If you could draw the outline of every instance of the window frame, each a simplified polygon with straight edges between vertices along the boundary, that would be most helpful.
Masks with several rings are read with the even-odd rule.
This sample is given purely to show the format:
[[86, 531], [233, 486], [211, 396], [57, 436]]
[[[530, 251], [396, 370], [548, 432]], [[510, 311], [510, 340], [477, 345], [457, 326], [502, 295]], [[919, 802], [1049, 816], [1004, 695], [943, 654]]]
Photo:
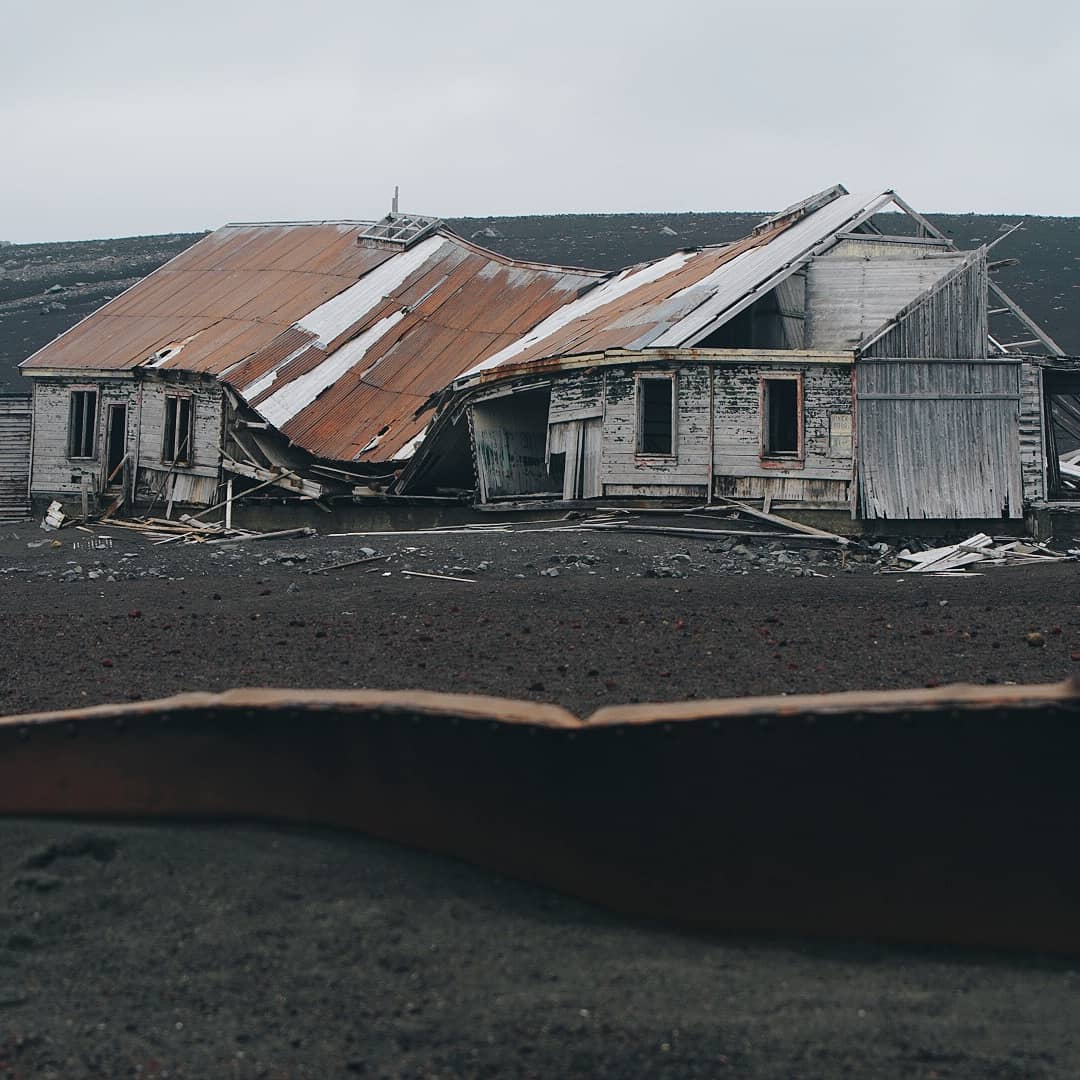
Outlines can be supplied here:
[[[193, 394], [189, 391], [169, 390], [164, 395], [162, 421], [161, 463], [174, 466], [191, 467], [195, 462], [194, 447], [195, 403]], [[187, 438], [187, 456], [182, 458], [175, 457], [176, 439], [181, 401], [186, 401], [188, 405]], [[166, 442], [170, 427], [169, 420], [169, 412], [171, 403], [176, 411], [172, 425], [173, 435], [173, 448], [167, 447]]]
[[[775, 462], [805, 461], [804, 386], [804, 376], [802, 372], [770, 372], [761, 374], [759, 378], [759, 456], [764, 461]], [[775, 450], [769, 446], [769, 399], [768, 386], [770, 382], [795, 382], [796, 423], [796, 448], [792, 450]]]
[[[678, 372], [644, 372], [635, 374], [635, 425], [634, 442], [636, 459], [646, 461], [669, 462], [677, 459], [678, 451]], [[647, 451], [643, 449], [644, 429], [644, 403], [645, 396], [642, 384], [649, 381], [667, 381], [670, 385], [671, 412], [670, 423], [671, 427], [670, 450], [666, 452]]]
[[[96, 385], [74, 385], [69, 387], [69, 399], [66, 455], [68, 460], [77, 461], [94, 461], [97, 457], [99, 440], [98, 432], [101, 397], [100, 387]], [[94, 394], [94, 402], [89, 425], [89, 453], [75, 453], [73, 420], [75, 413], [76, 395]], [[86, 449], [87, 428], [84, 422], [82, 444], [78, 449]], [[84, 420], [86, 419], [85, 406], [82, 411]]]

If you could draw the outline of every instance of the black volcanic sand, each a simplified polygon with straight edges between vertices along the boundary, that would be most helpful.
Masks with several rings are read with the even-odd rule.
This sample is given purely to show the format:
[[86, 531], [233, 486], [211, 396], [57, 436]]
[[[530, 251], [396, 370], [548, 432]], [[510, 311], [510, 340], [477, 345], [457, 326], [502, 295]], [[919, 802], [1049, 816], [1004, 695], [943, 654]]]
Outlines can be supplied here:
[[[183, 826], [8, 819], [0, 834], [0, 1077], [705, 1077], [1074, 1077], [1080, 1074], [1080, 959], [843, 942], [694, 935], [628, 920], [443, 859], [342, 833], [251, 825]], [[213, 552], [201, 545], [155, 547], [115, 530], [109, 551], [72, 551], [83, 535], [64, 530], [59, 549], [35, 544], [46, 535], [27, 525], [0, 537], [0, 588], [5, 634], [0, 664], [0, 714], [248, 685], [450, 689], [555, 701], [583, 715], [600, 705], [638, 700], [970, 682], [1055, 680], [1080, 669], [1080, 566], [998, 568], [970, 580], [885, 576], [855, 559], [846, 571], [824, 550], [799, 557], [823, 577], [796, 576], [777, 550], [756, 561], [662, 537], [551, 535], [335, 538], [255, 543]], [[303, 572], [359, 555], [361, 543], [393, 556], [388, 562], [317, 574]], [[475, 585], [402, 576], [408, 566], [430, 573], [472, 570]], [[82, 580], [56, 580], [77, 559]], [[672, 565], [686, 577], [640, 576]]]

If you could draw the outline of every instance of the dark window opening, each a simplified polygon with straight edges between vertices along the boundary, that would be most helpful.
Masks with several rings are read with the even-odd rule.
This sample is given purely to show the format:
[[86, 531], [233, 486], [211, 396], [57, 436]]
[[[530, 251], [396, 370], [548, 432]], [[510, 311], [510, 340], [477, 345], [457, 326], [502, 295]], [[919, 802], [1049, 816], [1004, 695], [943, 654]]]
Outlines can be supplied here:
[[563, 487], [565, 474], [566, 452], [550, 453], [548, 467], [548, 474], [552, 482], [551, 486], [555, 489], [561, 492]]
[[120, 468], [126, 453], [126, 427], [127, 409], [125, 405], [113, 405], [108, 408], [106, 455], [106, 480], [114, 486], [121, 483]]
[[182, 464], [191, 464], [192, 425], [193, 412], [191, 398], [186, 396], [167, 395], [165, 399], [165, 409], [162, 459], [163, 463]]
[[1048, 493], [1051, 498], [1072, 500], [1080, 498], [1080, 376], [1059, 376], [1053, 373], [1046, 373], [1044, 387], [1046, 410], [1046, 428]]
[[799, 381], [795, 379], [765, 379], [764, 384], [764, 441], [763, 449], [766, 456], [785, 455], [797, 455], [799, 451]]
[[72, 458], [90, 458], [94, 457], [97, 410], [97, 390], [74, 390], [71, 394], [69, 410], [68, 456]]
[[639, 383], [639, 414], [638, 453], [644, 455], [673, 456], [673, 399], [674, 379], [666, 377], [654, 378], [640, 378]]

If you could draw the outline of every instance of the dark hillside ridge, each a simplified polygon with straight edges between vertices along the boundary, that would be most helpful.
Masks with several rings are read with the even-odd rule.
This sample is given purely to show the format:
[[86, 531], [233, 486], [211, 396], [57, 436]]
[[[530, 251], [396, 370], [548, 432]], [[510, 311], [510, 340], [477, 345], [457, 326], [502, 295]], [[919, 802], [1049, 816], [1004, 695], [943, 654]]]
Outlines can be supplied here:
[[[17, 373], [17, 365], [43, 345], [204, 235], [197, 233], [63, 243], [0, 246], [0, 392], [28, 392], [30, 384]], [[765, 216], [765, 212], [727, 212], [719, 213], [587, 214], [447, 219], [447, 224], [460, 234], [484, 246], [518, 259], [609, 269], [660, 257], [679, 249], [732, 241], [746, 234]], [[1019, 265], [1002, 268], [995, 278], [1069, 354], [1080, 355], [1080, 218], [1028, 217], [1023, 228], [994, 249], [994, 258], [1020, 260]], [[936, 214], [929, 217], [962, 247], [991, 242], [1021, 217], [1014, 215]]]

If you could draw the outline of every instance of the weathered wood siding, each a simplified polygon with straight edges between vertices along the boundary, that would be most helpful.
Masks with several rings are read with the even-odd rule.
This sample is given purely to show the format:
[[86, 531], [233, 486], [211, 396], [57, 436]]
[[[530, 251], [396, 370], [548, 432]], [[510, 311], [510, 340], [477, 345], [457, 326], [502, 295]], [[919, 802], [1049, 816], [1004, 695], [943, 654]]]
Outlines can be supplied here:
[[[762, 365], [753, 363], [725, 365], [716, 367], [714, 390], [714, 415], [715, 419], [714, 460], [716, 477], [755, 477], [774, 481], [785, 477], [806, 487], [810, 482], [821, 480], [849, 482], [852, 474], [851, 448], [835, 448], [831, 436], [833, 416], [850, 418], [853, 411], [852, 368], [846, 364], [792, 363]], [[802, 376], [803, 396], [803, 460], [788, 462], [764, 459], [761, 455], [761, 415], [760, 382], [763, 377], [796, 372]], [[789, 484], [790, 498], [798, 498]]]
[[[165, 435], [165, 397], [167, 393], [180, 391], [191, 395], [192, 427], [191, 463], [172, 471], [193, 476], [217, 476], [220, 455], [218, 450], [222, 438], [221, 411], [224, 406], [220, 382], [176, 383], [155, 380], [143, 382], [143, 412], [138, 450], [139, 468], [171, 470], [173, 465], [162, 463], [162, 447]], [[126, 420], [131, 431], [135, 419], [130, 410]], [[138, 409], [137, 398], [134, 408]]]
[[860, 516], [870, 519], [985, 519], [1021, 517], [1023, 500], [1020, 443], [1020, 361], [955, 360], [942, 358], [929, 360], [860, 360], [857, 365], [858, 407], [859, 499]]
[[[32, 489], [35, 494], [63, 496], [80, 492], [84, 475], [88, 477], [92, 492], [100, 491], [105, 450], [105, 425], [109, 404], [127, 404], [128, 445], [133, 438], [135, 418], [132, 404], [135, 400], [136, 384], [132, 378], [88, 378], [67, 380], [36, 377], [33, 388], [33, 466]], [[97, 390], [98, 396], [93, 458], [88, 459], [68, 457], [70, 396], [73, 388]]]
[[[849, 422], [853, 412], [851, 366], [843, 363], [813, 363], [792, 355], [791, 361], [745, 361], [639, 364], [565, 373], [551, 386], [551, 423], [601, 416], [600, 487], [604, 495], [705, 496], [709, 478], [709, 377], [713, 371], [713, 488], [719, 493], [833, 503], [847, 502], [852, 471], [851, 446], [836, 440], [834, 416]], [[764, 459], [761, 454], [761, 377], [794, 373], [803, 375], [803, 458], [799, 460]], [[677, 420], [672, 457], [637, 455], [637, 376], [676, 372]]]
[[[60, 496], [81, 491], [83, 474], [90, 477], [93, 492], [103, 489], [108, 406], [126, 404], [126, 447], [132, 461], [137, 460], [136, 496], [147, 497], [161, 489], [164, 478], [171, 469], [175, 477], [190, 477], [176, 485], [176, 501], [206, 503], [213, 498], [219, 472], [219, 449], [222, 437], [222, 387], [214, 381], [174, 383], [163, 378], [138, 381], [129, 377], [112, 378], [96, 377], [74, 380], [38, 376], [34, 381], [33, 406], [34, 420], [32, 492]], [[165, 401], [167, 391], [181, 389], [193, 398], [193, 432], [192, 465], [174, 468], [162, 462]], [[98, 392], [94, 458], [88, 459], [68, 458], [68, 433], [70, 393], [73, 388], [95, 388]]]
[[1019, 435], [1023, 492], [1025, 504], [1047, 498], [1045, 438], [1046, 440], [1042, 367], [1030, 360], [1023, 360], [1021, 364], [1020, 378], [1021, 396], [1019, 423]]
[[817, 259], [875, 259], [908, 260], [942, 252], [946, 245], [915, 238], [901, 242], [896, 239], [877, 239], [868, 233], [865, 239], [844, 238]]
[[[708, 472], [708, 367], [704, 365], [684, 366], [669, 364], [607, 368], [605, 372], [606, 402], [602, 433], [601, 481], [606, 491], [611, 484], [616, 494], [695, 495], [706, 491]], [[674, 453], [670, 458], [637, 455], [637, 401], [636, 376], [673, 372], [678, 372], [675, 383], [676, 405], [676, 425], [674, 433]]]
[[806, 342], [808, 349], [852, 349], [874, 333], [921, 294], [963, 263], [965, 256], [957, 255], [951, 258], [877, 259], [832, 257], [815, 260], [807, 271]]
[[29, 513], [28, 497], [31, 429], [31, 395], [0, 395], [0, 522], [20, 519]]
[[929, 295], [920, 298], [898, 314], [893, 325], [864, 350], [864, 355], [878, 357], [985, 358], [988, 350], [988, 278], [985, 252], [979, 257], [956, 269], [936, 284]]

